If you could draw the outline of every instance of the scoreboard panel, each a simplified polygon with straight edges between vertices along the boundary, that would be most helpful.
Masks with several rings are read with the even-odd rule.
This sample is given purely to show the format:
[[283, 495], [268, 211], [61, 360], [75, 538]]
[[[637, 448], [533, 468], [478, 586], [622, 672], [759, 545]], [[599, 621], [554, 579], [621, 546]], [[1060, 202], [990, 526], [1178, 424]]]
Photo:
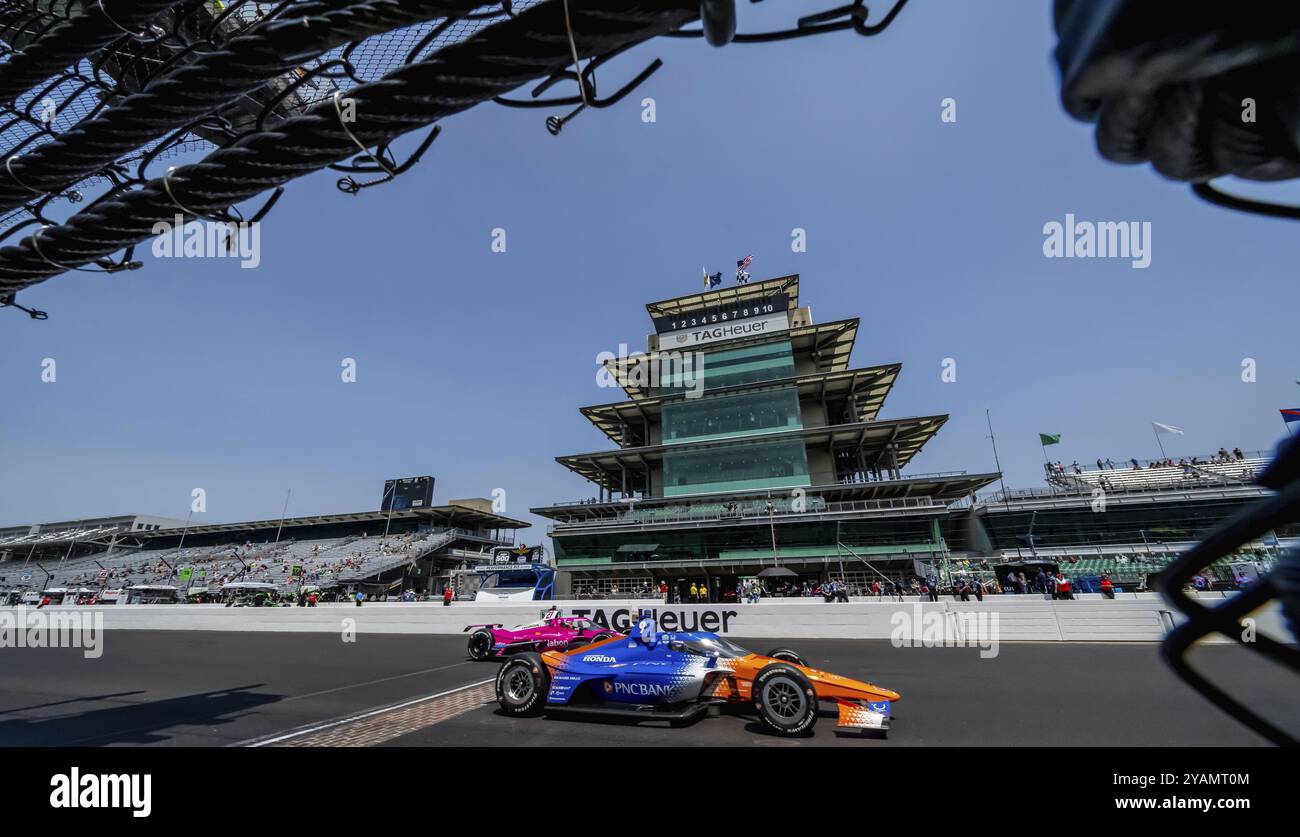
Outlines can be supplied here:
[[783, 291], [763, 297], [725, 303], [692, 310], [686, 310], [670, 316], [655, 317], [653, 321], [657, 334], [721, 325], [748, 319], [769, 316], [787, 311], [789, 307], [789, 295]]
[[398, 511], [413, 509], [427, 508], [431, 506], [435, 479], [431, 475], [406, 478], [398, 478], [386, 480], [380, 510], [386, 512], [391, 510]]

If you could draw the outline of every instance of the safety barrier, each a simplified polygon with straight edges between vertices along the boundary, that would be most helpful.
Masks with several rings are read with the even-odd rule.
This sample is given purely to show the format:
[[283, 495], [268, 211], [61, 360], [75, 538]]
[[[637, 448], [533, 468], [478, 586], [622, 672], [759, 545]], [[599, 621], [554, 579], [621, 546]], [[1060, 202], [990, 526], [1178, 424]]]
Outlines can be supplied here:
[[[1108, 601], [1098, 596], [1057, 602], [1036, 597], [994, 596], [980, 602], [858, 599], [848, 603], [827, 604], [818, 599], [769, 599], [757, 604], [669, 604], [647, 599], [505, 603], [458, 602], [447, 608], [439, 602], [411, 603], [322, 604], [316, 607], [230, 608], [219, 605], [130, 605], [45, 608], [50, 611], [102, 612], [105, 630], [171, 630], [327, 632], [430, 634], [459, 634], [467, 625], [499, 623], [509, 627], [536, 620], [542, 608], [554, 603], [566, 615], [579, 615], [616, 630], [627, 630], [641, 610], [653, 610], [661, 631], [703, 630], [736, 637], [771, 638], [887, 639], [908, 644], [969, 644], [974, 635], [999, 641], [1159, 641], [1180, 618], [1157, 595], [1141, 595]], [[1287, 638], [1279, 610], [1271, 609], [1257, 615], [1256, 629], [1271, 636]], [[10, 620], [3, 615], [15, 607], [0, 609], [0, 631]]]

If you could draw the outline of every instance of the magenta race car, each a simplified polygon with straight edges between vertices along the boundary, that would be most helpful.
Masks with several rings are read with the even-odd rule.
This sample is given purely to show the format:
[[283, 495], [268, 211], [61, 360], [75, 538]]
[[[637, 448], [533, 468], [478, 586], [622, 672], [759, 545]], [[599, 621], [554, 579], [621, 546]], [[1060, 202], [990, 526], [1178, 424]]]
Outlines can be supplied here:
[[499, 624], [469, 625], [463, 631], [474, 630], [468, 640], [468, 656], [475, 661], [505, 656], [524, 651], [539, 651], [571, 648], [600, 641], [620, 635], [616, 632], [602, 627], [583, 617], [562, 617], [558, 608], [551, 608], [543, 612], [539, 621], [506, 629]]

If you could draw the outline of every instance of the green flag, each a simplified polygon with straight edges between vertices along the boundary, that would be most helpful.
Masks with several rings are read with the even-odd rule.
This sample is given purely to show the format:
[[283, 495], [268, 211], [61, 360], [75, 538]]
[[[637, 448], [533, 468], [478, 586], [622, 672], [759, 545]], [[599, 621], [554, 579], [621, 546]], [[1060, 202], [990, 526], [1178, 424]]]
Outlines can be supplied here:
[[1059, 444], [1061, 439], [1061, 434], [1048, 434], [1040, 433], [1040, 444], [1043, 446]]

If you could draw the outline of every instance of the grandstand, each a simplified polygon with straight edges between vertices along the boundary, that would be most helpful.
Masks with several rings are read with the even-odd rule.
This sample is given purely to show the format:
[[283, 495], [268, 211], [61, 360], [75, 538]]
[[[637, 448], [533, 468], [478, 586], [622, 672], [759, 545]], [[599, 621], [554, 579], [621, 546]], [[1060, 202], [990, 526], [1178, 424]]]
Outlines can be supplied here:
[[[1262, 453], [1225, 455], [1220, 454], [1189, 457], [1173, 463], [1168, 459], [1131, 462], [1128, 467], [1078, 468], [1071, 466], [1061, 471], [1049, 467], [1045, 488], [997, 491], [953, 508], [945, 525], [945, 538], [957, 559], [981, 558], [993, 566], [1039, 562], [1059, 566], [1068, 576], [1093, 580], [1105, 572], [1117, 583], [1133, 586], [1143, 582], [1225, 520], [1269, 491], [1253, 483], [1271, 459]], [[1287, 545], [1300, 544], [1300, 527], [1290, 525], [1248, 545], [1207, 569], [1207, 577], [1228, 586], [1243, 566], [1267, 567]]]
[[1218, 457], [1190, 457], [1174, 463], [1167, 459], [1135, 462], [1131, 459], [1129, 465], [1103, 468], [1067, 468], [1060, 472], [1048, 469], [1048, 483], [1061, 488], [1089, 490], [1097, 487], [1108, 491], [1140, 491], [1201, 485], [1207, 486], [1226, 485], [1245, 485], [1251, 483], [1267, 464], [1270, 457], [1261, 454], [1225, 460]]
[[137, 585], [172, 584], [183, 592], [216, 592], [222, 585], [235, 582], [264, 582], [286, 591], [308, 585], [325, 590], [347, 591], [363, 583], [385, 583], [424, 593], [436, 593], [451, 569], [481, 562], [481, 554], [494, 546], [515, 544], [513, 533], [529, 524], [494, 513], [487, 499], [468, 499], [434, 507], [386, 512], [380, 511], [196, 526], [135, 516], [4, 530], [8, 558], [0, 562], [0, 588], [21, 589], [85, 588], [95, 590], [128, 588]]
[[57, 561], [117, 547], [141, 547], [145, 537], [153, 533], [186, 527], [186, 520], [142, 515], [113, 516], [4, 527], [0, 527], [0, 566], [9, 561]]

